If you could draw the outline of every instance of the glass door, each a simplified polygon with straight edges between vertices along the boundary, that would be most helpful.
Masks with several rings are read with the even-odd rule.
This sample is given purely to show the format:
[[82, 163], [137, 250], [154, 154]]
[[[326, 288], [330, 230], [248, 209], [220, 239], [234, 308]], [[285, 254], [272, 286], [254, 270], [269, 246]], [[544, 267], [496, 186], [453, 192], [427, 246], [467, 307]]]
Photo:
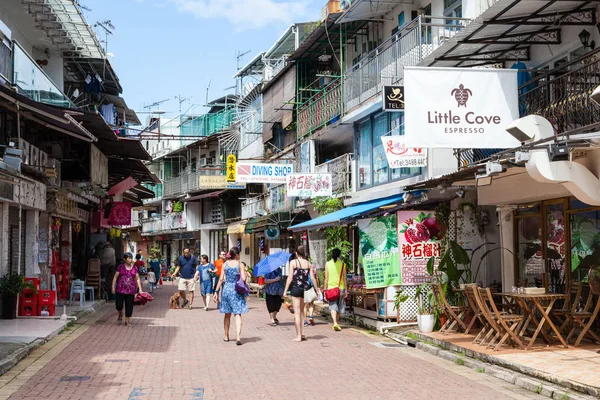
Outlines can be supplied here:
[[543, 277], [548, 280], [542, 282], [542, 287], [547, 287], [548, 291], [552, 293], [565, 293], [566, 289], [565, 284], [566, 280], [565, 239], [565, 214], [566, 206], [564, 198], [553, 202], [546, 202], [543, 204], [544, 210], [545, 228], [544, 237], [545, 241], [544, 250], [544, 259], [546, 262], [546, 275]]

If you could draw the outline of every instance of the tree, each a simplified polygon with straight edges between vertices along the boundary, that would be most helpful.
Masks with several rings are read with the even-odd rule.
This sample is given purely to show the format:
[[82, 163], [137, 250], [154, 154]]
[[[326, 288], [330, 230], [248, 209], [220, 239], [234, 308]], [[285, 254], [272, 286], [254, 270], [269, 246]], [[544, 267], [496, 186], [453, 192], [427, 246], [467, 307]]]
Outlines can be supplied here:
[[[320, 229], [325, 235], [327, 242], [327, 259], [331, 259], [331, 253], [334, 248], [339, 248], [342, 254], [341, 257], [346, 264], [349, 264], [350, 258], [350, 253], [352, 250], [352, 245], [348, 240], [347, 230], [346, 226], [339, 225], [332, 226]], [[343, 209], [344, 205], [342, 200], [338, 198], [324, 197], [317, 197], [313, 199], [313, 206], [314, 208], [320, 216], [332, 213], [339, 210]]]

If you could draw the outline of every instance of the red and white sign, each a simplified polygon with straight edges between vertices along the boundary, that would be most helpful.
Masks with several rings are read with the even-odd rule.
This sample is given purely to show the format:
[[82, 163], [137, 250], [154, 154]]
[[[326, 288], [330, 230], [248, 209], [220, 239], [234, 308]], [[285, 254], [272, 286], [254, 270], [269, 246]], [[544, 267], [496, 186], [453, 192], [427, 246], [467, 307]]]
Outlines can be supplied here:
[[115, 226], [127, 226], [131, 224], [131, 216], [132, 204], [129, 202], [116, 202], [113, 206], [110, 213], [109, 221], [110, 225]]
[[287, 188], [286, 192], [288, 197], [304, 197], [327, 196], [332, 196], [332, 175], [328, 173], [319, 174], [321, 173], [296, 173], [287, 176]]
[[433, 212], [429, 211], [399, 211], [397, 215], [398, 227], [398, 242], [400, 249], [400, 261], [402, 281], [402, 285], [419, 285], [423, 283], [431, 281], [431, 277], [427, 272], [427, 266], [428, 260], [432, 257], [440, 258], [442, 251], [440, 241], [446, 233], [446, 229], [437, 221]]
[[417, 167], [423, 167], [427, 165], [427, 149], [421, 148], [411, 148], [407, 147], [403, 136], [385, 136], [381, 138], [385, 151], [386, 157], [390, 168]]

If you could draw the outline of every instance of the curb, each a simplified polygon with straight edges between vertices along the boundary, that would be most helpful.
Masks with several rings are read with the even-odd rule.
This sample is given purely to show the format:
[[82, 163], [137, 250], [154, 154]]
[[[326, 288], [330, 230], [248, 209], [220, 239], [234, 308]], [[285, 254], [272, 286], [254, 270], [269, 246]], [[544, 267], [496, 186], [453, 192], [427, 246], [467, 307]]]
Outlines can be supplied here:
[[[43, 338], [39, 338], [15, 351], [11, 354], [1, 359], [0, 360], [0, 376], [1, 376], [11, 369], [35, 350], [63, 331], [65, 327], [62, 327], [49, 334], [49, 335]], [[106, 300], [100, 300], [92, 306], [83, 310], [71, 314], [71, 316], [75, 316], [77, 320], [89, 314], [93, 313], [106, 304]]]
[[458, 353], [451, 349], [447, 349], [443, 341], [427, 338], [426, 344], [417, 332], [412, 333], [419, 338], [416, 340], [406, 336], [390, 332], [388, 335], [406, 341], [412, 346], [419, 350], [447, 360], [459, 365], [467, 367], [505, 381], [514, 385], [549, 398], [559, 400], [588, 400], [600, 398], [600, 391], [593, 387], [583, 385], [548, 374], [543, 374], [548, 377], [534, 376], [541, 375], [540, 371], [534, 374], [532, 369], [521, 367], [521, 371], [517, 371], [495, 362], [496, 357], [487, 357], [487, 360], [482, 360], [472, 357], [478, 355], [474, 351]]

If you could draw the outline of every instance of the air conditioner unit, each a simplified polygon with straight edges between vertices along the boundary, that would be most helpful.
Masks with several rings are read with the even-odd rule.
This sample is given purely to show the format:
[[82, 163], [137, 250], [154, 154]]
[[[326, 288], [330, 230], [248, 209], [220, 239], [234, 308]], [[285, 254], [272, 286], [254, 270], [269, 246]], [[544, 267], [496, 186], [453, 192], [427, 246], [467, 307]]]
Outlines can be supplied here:
[[42, 167], [42, 170], [47, 164], [48, 158], [48, 154], [45, 152], [41, 150], [39, 150], [39, 161], [38, 165]]
[[39, 150], [36, 146], [30, 145], [30, 153], [28, 165], [33, 166], [38, 166], [39, 164]]
[[22, 164], [30, 165], [30, 151], [31, 146], [30, 143], [22, 139], [12, 138], [8, 141], [15, 143], [17, 145], [18, 149], [22, 151]]
[[215, 158], [208, 158], [207, 161], [206, 161], [208, 165], [216, 165]]
[[203, 167], [207, 165], [207, 159], [203, 157], [199, 159], [198, 164], [199, 167]]

